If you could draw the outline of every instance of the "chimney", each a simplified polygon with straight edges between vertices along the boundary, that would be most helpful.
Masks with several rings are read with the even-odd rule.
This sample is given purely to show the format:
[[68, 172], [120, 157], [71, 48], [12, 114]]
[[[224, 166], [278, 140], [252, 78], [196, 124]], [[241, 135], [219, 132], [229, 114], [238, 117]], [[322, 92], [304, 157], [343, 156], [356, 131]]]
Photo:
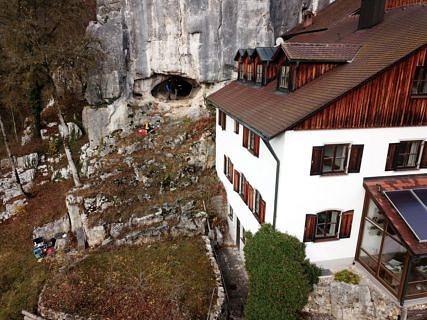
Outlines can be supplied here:
[[303, 25], [304, 27], [308, 27], [312, 25], [313, 19], [313, 15], [312, 11], [308, 10], [305, 10], [303, 13]]
[[358, 29], [365, 29], [370, 28], [374, 26], [383, 21], [385, 8], [385, 0], [362, 0], [361, 3], [360, 13], [359, 20]]

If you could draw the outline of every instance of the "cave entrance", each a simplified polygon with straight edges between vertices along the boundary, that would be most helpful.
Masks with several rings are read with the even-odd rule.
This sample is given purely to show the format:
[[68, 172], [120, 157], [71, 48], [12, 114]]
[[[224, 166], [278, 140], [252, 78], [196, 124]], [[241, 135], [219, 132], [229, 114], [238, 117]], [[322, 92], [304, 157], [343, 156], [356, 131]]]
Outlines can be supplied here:
[[195, 81], [191, 79], [185, 78], [178, 76], [172, 76], [161, 82], [154, 87], [151, 91], [152, 96], [158, 98], [162, 98], [166, 100], [177, 100], [189, 98], [194, 95], [195, 88], [197, 85]]

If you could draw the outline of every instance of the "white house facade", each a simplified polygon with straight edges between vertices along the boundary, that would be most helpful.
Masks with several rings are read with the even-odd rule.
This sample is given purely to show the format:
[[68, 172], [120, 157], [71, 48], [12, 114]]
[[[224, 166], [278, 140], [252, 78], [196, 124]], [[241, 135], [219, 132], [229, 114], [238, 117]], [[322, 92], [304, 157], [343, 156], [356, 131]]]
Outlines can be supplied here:
[[[238, 79], [208, 97], [208, 103], [216, 109], [216, 170], [226, 192], [230, 235], [240, 250], [245, 246], [244, 231], [256, 232], [263, 223], [270, 223], [278, 230], [292, 235], [305, 242], [307, 255], [313, 261], [326, 268], [340, 262], [346, 264], [356, 260], [401, 301], [427, 296], [427, 8], [425, 1], [399, 0], [346, 1], [338, 0], [284, 36], [285, 41], [279, 46], [268, 48], [239, 49], [235, 57]], [[382, 9], [372, 11], [372, 5]]]

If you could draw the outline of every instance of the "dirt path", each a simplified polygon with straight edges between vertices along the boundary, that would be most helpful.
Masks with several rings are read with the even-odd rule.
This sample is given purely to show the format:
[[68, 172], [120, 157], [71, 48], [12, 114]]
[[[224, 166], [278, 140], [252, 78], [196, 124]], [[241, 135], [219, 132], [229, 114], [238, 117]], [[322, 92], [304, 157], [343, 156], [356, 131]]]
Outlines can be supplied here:
[[224, 247], [217, 248], [216, 252], [219, 266], [222, 272], [228, 297], [228, 303], [229, 319], [233, 320], [244, 319], [243, 315], [244, 313], [244, 306], [246, 302], [248, 291], [248, 277], [245, 269], [244, 268], [244, 263], [242, 258], [235, 247]]

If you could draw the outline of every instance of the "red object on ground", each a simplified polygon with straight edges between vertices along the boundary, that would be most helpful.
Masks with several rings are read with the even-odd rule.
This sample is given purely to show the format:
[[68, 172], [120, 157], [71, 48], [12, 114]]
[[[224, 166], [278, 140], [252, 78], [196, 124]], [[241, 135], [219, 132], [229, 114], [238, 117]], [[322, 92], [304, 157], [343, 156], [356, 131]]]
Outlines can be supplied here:
[[54, 248], [53, 247], [49, 247], [47, 250], [47, 256], [52, 256], [54, 253]]
[[138, 129], [138, 133], [142, 135], [147, 135], [147, 130], [145, 129]]

